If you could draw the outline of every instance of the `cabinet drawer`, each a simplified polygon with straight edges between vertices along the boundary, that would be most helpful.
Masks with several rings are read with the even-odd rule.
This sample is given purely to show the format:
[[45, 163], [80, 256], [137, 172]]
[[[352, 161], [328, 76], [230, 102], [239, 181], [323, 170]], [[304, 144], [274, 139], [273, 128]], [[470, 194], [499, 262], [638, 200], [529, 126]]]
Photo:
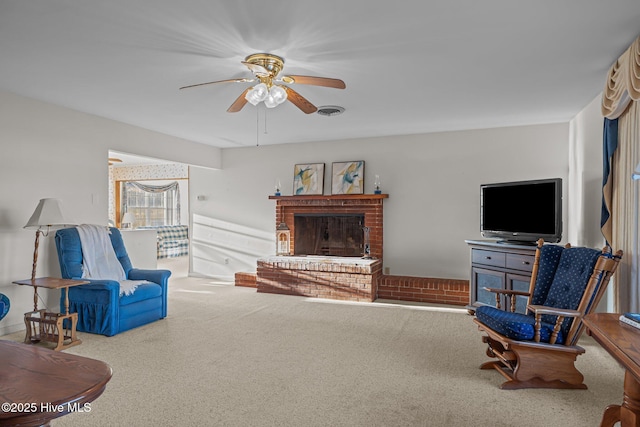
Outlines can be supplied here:
[[506, 267], [512, 269], [524, 271], [531, 272], [533, 267], [535, 257], [532, 255], [510, 254], [506, 254]]
[[499, 252], [484, 250], [476, 249], [472, 249], [472, 262], [478, 264], [489, 265], [499, 267], [505, 267], [506, 255], [507, 254]]

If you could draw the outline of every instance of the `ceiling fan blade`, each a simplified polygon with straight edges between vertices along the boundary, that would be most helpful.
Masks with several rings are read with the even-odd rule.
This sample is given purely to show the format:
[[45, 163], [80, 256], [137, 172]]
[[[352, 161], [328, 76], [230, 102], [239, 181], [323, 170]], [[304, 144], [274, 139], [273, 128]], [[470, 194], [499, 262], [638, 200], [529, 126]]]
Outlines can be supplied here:
[[287, 95], [287, 99], [295, 105], [300, 109], [306, 114], [310, 114], [316, 112], [317, 110], [316, 106], [315, 106], [297, 92], [289, 87], [281, 86], [286, 89]]
[[246, 105], [248, 101], [246, 100], [245, 96], [247, 93], [251, 88], [246, 88], [243, 92], [234, 102], [227, 110], [227, 112], [231, 113], [238, 112]]
[[307, 85], [311, 85], [327, 87], [342, 89], [346, 89], [346, 84], [340, 79], [320, 77], [310, 76], [290, 75], [286, 75], [288, 76], [283, 76], [281, 80], [285, 83], [293, 83]]
[[241, 63], [248, 67], [250, 71], [254, 73], [255, 75], [265, 77], [270, 75], [270, 74], [269, 70], [261, 65], [250, 62], [244, 61]]
[[226, 83], [230, 82], [241, 83], [252, 82], [256, 80], [254, 79], [241, 78], [237, 79], [231, 79], [216, 81], [209, 82], [191, 85], [185, 86], [179, 88], [180, 90], [188, 88], [196, 87], [206, 85], [221, 83]]

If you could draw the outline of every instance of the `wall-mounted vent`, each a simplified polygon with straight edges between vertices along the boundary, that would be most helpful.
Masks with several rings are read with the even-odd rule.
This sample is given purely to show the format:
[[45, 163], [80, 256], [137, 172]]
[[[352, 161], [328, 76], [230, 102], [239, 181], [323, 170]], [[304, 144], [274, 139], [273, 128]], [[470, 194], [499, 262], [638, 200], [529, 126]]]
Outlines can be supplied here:
[[345, 108], [344, 107], [336, 106], [320, 106], [322, 107], [318, 107], [317, 114], [324, 116], [334, 116], [342, 114], [345, 110]]

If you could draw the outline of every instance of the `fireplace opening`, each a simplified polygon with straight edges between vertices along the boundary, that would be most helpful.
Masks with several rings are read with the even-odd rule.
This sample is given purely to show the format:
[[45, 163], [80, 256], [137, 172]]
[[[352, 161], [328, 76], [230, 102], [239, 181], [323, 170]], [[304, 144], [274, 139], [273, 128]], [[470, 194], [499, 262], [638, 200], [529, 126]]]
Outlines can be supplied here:
[[313, 255], [336, 256], [362, 256], [364, 249], [363, 245], [364, 237], [364, 214], [294, 214], [294, 255]]

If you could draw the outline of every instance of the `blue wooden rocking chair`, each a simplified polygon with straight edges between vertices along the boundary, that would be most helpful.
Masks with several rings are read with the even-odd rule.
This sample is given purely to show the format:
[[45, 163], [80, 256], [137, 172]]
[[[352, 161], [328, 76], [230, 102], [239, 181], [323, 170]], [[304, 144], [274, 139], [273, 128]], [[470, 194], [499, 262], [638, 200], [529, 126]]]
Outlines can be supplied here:
[[[601, 251], [589, 248], [574, 248], [570, 246], [546, 245], [540, 238], [535, 258], [529, 292], [489, 288], [485, 289], [496, 294], [496, 307], [486, 305], [476, 308], [474, 321], [481, 332], [486, 333], [482, 341], [488, 344], [487, 356], [498, 359], [481, 364], [481, 369], [497, 369], [508, 381], [500, 385], [502, 389], [539, 388], [559, 388], [586, 389], [583, 376], [576, 368], [574, 362], [585, 350], [576, 344], [584, 328], [582, 317], [595, 309], [604, 293], [608, 283], [622, 256], [622, 250], [613, 254], [607, 247]], [[527, 313], [516, 313], [516, 296], [528, 296]], [[503, 301], [508, 301], [508, 310], [500, 309]]]

